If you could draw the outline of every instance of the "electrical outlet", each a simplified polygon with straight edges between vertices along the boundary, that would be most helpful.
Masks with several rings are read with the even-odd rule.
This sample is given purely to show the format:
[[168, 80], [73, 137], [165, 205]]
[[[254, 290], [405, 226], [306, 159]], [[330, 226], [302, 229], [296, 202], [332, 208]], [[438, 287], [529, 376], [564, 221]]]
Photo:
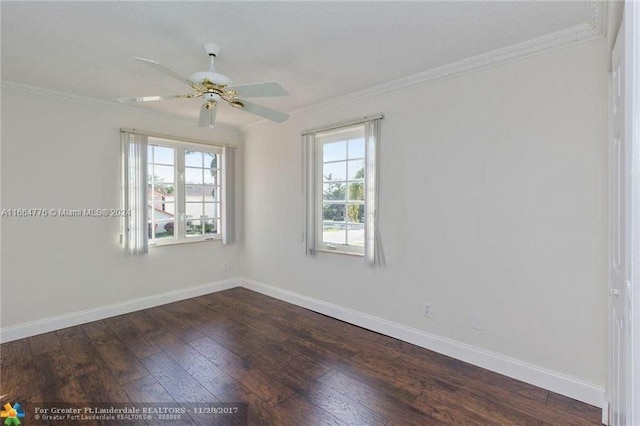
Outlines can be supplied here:
[[483, 326], [482, 315], [478, 312], [472, 312], [470, 316], [470, 324], [473, 329], [479, 330], [483, 330]]
[[428, 317], [430, 317], [432, 312], [432, 309], [431, 302], [424, 302], [423, 305], [423, 316]]
[[228, 262], [224, 262], [222, 266], [223, 271], [228, 271], [229, 269], [229, 264]]

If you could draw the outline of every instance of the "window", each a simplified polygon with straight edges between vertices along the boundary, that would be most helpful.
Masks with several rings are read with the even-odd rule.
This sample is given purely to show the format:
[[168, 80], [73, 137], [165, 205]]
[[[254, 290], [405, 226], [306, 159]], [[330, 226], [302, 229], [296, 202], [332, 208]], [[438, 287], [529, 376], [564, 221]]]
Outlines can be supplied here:
[[322, 198], [318, 203], [318, 214], [321, 218], [318, 239], [320, 249], [334, 250], [360, 254], [364, 254], [365, 190], [365, 154], [364, 125], [359, 125], [333, 131], [322, 132], [316, 133], [317, 169], [318, 175], [316, 179], [317, 185], [316, 191]]
[[328, 128], [302, 132], [305, 170], [306, 215], [305, 242], [307, 255], [314, 256], [318, 251], [362, 255], [368, 265], [384, 265], [384, 257], [378, 225], [378, 152], [380, 115], [338, 125]]
[[185, 141], [169, 136], [145, 133], [131, 129], [121, 129], [121, 207], [127, 214], [122, 216], [120, 241], [126, 253], [134, 255], [142, 255], [148, 252], [149, 245], [158, 245], [220, 239], [225, 246], [235, 241], [235, 204], [236, 148], [232, 146], [217, 146], [195, 140]]
[[221, 220], [221, 148], [177, 142], [149, 137], [147, 151], [147, 198], [148, 240], [150, 245], [181, 241], [193, 241], [220, 238]]

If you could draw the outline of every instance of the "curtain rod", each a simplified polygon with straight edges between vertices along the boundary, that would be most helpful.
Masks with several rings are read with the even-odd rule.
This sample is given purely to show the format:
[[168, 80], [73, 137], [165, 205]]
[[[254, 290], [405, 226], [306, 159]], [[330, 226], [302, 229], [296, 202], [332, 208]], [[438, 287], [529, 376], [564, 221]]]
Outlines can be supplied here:
[[179, 141], [211, 146], [224, 147], [237, 148], [237, 146], [235, 145], [220, 143], [213, 142], [197, 139], [185, 137], [180, 137], [158, 133], [143, 131], [135, 129], [121, 128], [119, 132], [124, 132], [145, 135], [151, 137], [166, 139], [175, 141]]
[[301, 132], [302, 136], [313, 133], [324, 131], [332, 130], [353, 125], [362, 123], [373, 120], [385, 118], [383, 114], [377, 114], [379, 115], [366, 116], [362, 118], [341, 123], [327, 127], [308, 130]]

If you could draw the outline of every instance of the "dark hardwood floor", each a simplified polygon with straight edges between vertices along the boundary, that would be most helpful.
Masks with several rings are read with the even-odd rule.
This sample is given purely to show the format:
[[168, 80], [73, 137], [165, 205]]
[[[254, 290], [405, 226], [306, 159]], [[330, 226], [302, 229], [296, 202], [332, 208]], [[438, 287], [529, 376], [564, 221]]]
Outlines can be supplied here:
[[[4, 399], [28, 404], [39, 401], [58, 401], [79, 403], [208, 402], [247, 402], [250, 425], [436, 425], [440, 424], [519, 425], [600, 425], [600, 409], [415, 346], [341, 322], [296, 306], [241, 288], [230, 290], [7, 343], [0, 346], [0, 395], [9, 394]], [[193, 417], [179, 424], [211, 424], [210, 420]]]

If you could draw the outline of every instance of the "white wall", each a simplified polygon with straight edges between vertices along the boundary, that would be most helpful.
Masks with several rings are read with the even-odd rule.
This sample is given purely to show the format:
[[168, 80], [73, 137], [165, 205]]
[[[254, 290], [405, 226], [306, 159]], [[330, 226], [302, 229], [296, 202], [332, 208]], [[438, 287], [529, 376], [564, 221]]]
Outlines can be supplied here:
[[[245, 140], [245, 262], [242, 270], [248, 278], [430, 332], [508, 356], [601, 386], [605, 382], [606, 244], [605, 194], [606, 92], [606, 41], [599, 40], [368, 100], [339, 105], [331, 109], [297, 115], [282, 125], [250, 128]], [[386, 269], [368, 269], [358, 257], [321, 253], [315, 258], [305, 257], [301, 235], [303, 228], [303, 209], [300, 131], [382, 112], [380, 227], [387, 257]], [[470, 312], [481, 312], [485, 325], [483, 332], [470, 328]], [[422, 301], [432, 301], [432, 319], [421, 316]]]
[[[119, 218], [6, 218], [2, 220], [2, 304], [1, 323], [3, 328], [51, 317], [213, 282], [238, 276], [241, 244], [225, 247], [219, 241], [151, 248], [148, 256], [125, 256], [118, 244]], [[2, 208], [118, 208], [120, 189], [120, 127], [127, 127], [173, 135], [198, 138], [216, 142], [239, 144], [242, 139], [237, 132], [218, 126], [214, 132], [197, 128], [195, 122], [156, 118], [140, 113], [123, 113], [89, 105], [38, 98], [2, 91]], [[238, 187], [242, 187], [242, 167], [240, 163]], [[229, 262], [231, 268], [223, 273], [223, 262]]]

